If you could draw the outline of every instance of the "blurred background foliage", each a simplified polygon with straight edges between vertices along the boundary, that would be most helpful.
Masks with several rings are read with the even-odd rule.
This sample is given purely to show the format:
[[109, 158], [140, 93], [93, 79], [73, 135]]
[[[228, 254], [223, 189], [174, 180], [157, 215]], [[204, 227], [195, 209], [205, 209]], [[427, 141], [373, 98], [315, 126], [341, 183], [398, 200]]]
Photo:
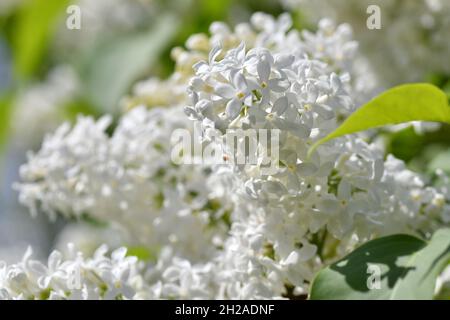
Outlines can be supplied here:
[[[120, 114], [119, 100], [129, 92], [136, 81], [153, 76], [165, 78], [173, 72], [174, 64], [169, 54], [173, 47], [182, 46], [189, 36], [196, 33], [207, 33], [210, 24], [215, 21], [223, 21], [232, 25], [248, 20], [253, 11], [262, 11], [276, 16], [284, 11], [280, 1], [269, 0], [86, 0], [0, 0], [0, 161], [3, 165], [0, 169], [0, 218], [4, 211], [15, 213], [16, 195], [11, 190], [11, 184], [15, 181], [20, 164], [24, 162], [25, 150], [37, 150], [43, 135], [32, 132], [34, 140], [15, 143], [23, 137], [12, 129], [17, 126], [22, 131], [27, 131], [28, 124], [20, 117], [15, 117], [17, 105], [24, 93], [48, 80], [50, 73], [58, 66], [68, 67], [75, 72], [79, 85], [75, 93], [55, 98], [59, 115], [58, 122], [75, 119], [79, 113], [97, 116], [105, 113]], [[383, 131], [382, 137], [387, 146], [387, 151], [404, 160], [412, 169], [428, 174], [438, 167], [450, 172], [450, 126], [444, 124], [437, 130], [419, 132], [410, 125], [399, 131]], [[68, 14], [66, 10], [69, 4], [80, 4], [82, 9], [81, 30], [68, 30], [65, 24]], [[444, 89], [450, 95], [450, 75], [432, 74], [425, 80]], [[310, 27], [301, 11], [292, 12], [295, 28]], [[37, 122], [43, 121], [32, 103], [26, 111], [28, 117]], [[115, 6], [134, 4], [121, 10]], [[14, 201], [14, 206], [6, 203]]]

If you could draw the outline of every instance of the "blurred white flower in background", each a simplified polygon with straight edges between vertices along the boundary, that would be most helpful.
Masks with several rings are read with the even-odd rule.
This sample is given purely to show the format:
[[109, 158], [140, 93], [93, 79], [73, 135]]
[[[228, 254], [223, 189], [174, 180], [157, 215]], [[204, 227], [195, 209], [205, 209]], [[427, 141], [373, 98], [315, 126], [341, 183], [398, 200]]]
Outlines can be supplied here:
[[64, 226], [58, 233], [54, 242], [54, 248], [62, 253], [65, 258], [70, 257], [71, 251], [67, 244], [71, 242], [76, 249], [87, 256], [92, 256], [97, 248], [104, 244], [105, 244], [112, 249], [116, 249], [122, 246], [126, 239], [119, 233], [117, 231], [106, 225], [100, 225], [87, 222], [72, 222]]
[[10, 53], [3, 39], [0, 39], [0, 93], [4, 93], [2, 92], [7, 89], [11, 83], [12, 74], [11, 61]]
[[6, 15], [11, 12], [14, 8], [16, 8], [22, 4], [25, 0], [3, 0], [0, 4], [0, 15]]
[[[8, 260], [12, 257], [22, 255], [28, 243], [33, 243], [36, 256], [40, 258], [45, 255], [54, 232], [60, 225], [50, 228], [40, 219], [31, 219], [26, 215], [25, 208], [17, 204], [17, 195], [11, 191], [11, 186], [17, 179], [18, 166], [26, 160], [24, 156], [26, 150], [37, 150], [45, 134], [52, 131], [63, 121], [70, 117], [70, 104], [80, 98], [84, 83], [80, 79], [76, 64], [67, 64], [71, 59], [64, 59], [92, 49], [97, 43], [101, 37], [107, 36], [112, 37], [122, 33], [138, 30], [150, 22], [149, 14], [159, 12], [151, 9], [154, 1], [131, 1], [127, 0], [107, 1], [100, 1], [80, 0], [75, 3], [82, 8], [82, 30], [76, 30], [70, 33], [65, 26], [65, 15], [60, 19], [57, 33], [49, 51], [51, 58], [56, 60], [54, 65], [41, 81], [34, 79], [21, 85], [13, 102], [13, 111], [10, 122], [11, 129], [0, 174], [3, 182], [2, 189], [2, 198], [0, 202], [0, 216], [4, 238], [0, 239], [0, 251], [5, 252], [4, 258]], [[26, 9], [30, 0], [6, 0], [0, 2], [0, 15], [7, 18], [22, 4]], [[8, 232], [8, 230], [28, 230], [25, 232]], [[17, 250], [13, 250], [12, 242], [14, 243]], [[135, 18], [129, 20], [129, 14]], [[2, 80], [8, 80], [6, 75]]]

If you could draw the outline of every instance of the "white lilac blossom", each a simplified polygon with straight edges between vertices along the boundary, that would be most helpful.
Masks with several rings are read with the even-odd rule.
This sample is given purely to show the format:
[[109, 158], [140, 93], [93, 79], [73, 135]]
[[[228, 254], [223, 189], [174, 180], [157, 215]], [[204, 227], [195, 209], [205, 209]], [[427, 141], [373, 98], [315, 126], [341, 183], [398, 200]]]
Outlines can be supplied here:
[[0, 299], [57, 300], [84, 300], [103, 299], [107, 300], [118, 299], [137, 299], [141, 296], [146, 297], [143, 280], [139, 273], [139, 265], [137, 257], [126, 257], [126, 248], [120, 248], [107, 255], [108, 248], [105, 246], [99, 247], [91, 258], [86, 258], [70, 244], [71, 257], [64, 259], [58, 250], [51, 253], [46, 263], [31, 259], [32, 251], [30, 247], [19, 263], [9, 265], [0, 261]]
[[[317, 32], [301, 31], [292, 28], [292, 18], [287, 14], [283, 14], [276, 18], [264, 13], [259, 12], [252, 15], [249, 23], [241, 23], [232, 28], [221, 22], [213, 22], [209, 28], [210, 34], [194, 34], [186, 42], [186, 49], [177, 47], [172, 50], [172, 56], [176, 64], [174, 73], [166, 80], [160, 80], [153, 78], [137, 84], [134, 88], [132, 96], [124, 99], [124, 106], [128, 108], [138, 105], [144, 104], [148, 106], [169, 106], [175, 104], [185, 104], [187, 100], [186, 91], [189, 80], [194, 74], [193, 66], [200, 61], [207, 60], [210, 52], [220, 44], [222, 51], [220, 55], [244, 42], [247, 49], [269, 47], [272, 53], [284, 53], [322, 61], [324, 67], [341, 75], [345, 78], [349, 77], [351, 84], [346, 86], [356, 102], [365, 102], [378, 91], [378, 84], [370, 67], [358, 52], [358, 43], [353, 39], [351, 27], [347, 24], [335, 25], [331, 20], [325, 19], [319, 22]], [[289, 63], [288, 59], [285, 63]]]
[[[293, 43], [284, 38], [284, 46], [294, 45], [288, 52], [273, 50], [270, 45], [247, 49], [245, 42], [227, 51], [218, 45], [211, 50], [208, 60], [195, 65], [196, 74], [191, 80], [190, 92], [193, 104], [186, 107], [186, 113], [193, 119], [201, 121], [205, 130], [217, 130], [219, 135], [230, 130], [267, 128], [281, 130], [280, 141], [279, 170], [274, 174], [264, 175], [260, 165], [249, 164], [237, 166], [236, 174], [242, 179], [241, 190], [245, 202], [254, 200], [255, 206], [263, 209], [263, 214], [253, 208], [244, 221], [233, 220], [232, 230], [239, 230], [238, 224], [249, 225], [248, 221], [253, 219], [259, 223], [253, 229], [257, 234], [245, 229], [243, 243], [250, 242], [255, 246], [245, 256], [245, 250], [238, 250], [233, 254], [249, 268], [247, 278], [240, 285], [250, 286], [252, 277], [256, 275], [259, 292], [267, 291], [264, 283], [271, 283], [272, 289], [277, 288], [270, 297], [285, 294], [290, 286], [295, 293], [304, 290], [311, 279], [318, 259], [320, 263], [340, 257], [357, 244], [378, 236], [395, 233], [426, 234], [440, 226], [449, 209], [448, 198], [443, 191], [428, 186], [420, 176], [407, 169], [403, 162], [389, 155], [385, 162], [383, 151], [365, 142], [358, 135], [337, 139], [322, 146], [309, 159], [306, 152], [313, 143], [336, 128], [340, 121], [354, 110], [354, 102], [347, 90], [351, 82], [348, 74], [336, 74], [324, 56], [306, 53], [318, 50], [300, 39]], [[275, 31], [271, 33], [275, 39], [268, 38], [266, 43], [274, 44], [280, 35]], [[270, 258], [262, 254], [263, 247], [271, 249]]]
[[142, 107], [134, 109], [123, 116], [111, 137], [106, 132], [112, 121], [106, 116], [97, 121], [90, 117], [80, 117], [73, 128], [67, 123], [63, 125], [52, 135], [47, 136], [40, 151], [35, 154], [30, 153], [28, 163], [21, 167], [22, 183], [17, 185], [21, 203], [29, 207], [34, 216], [39, 210], [45, 212], [53, 218], [60, 214], [67, 218], [89, 218], [108, 223], [126, 235], [131, 243], [140, 243], [152, 248], [167, 245], [176, 247], [178, 253], [195, 259], [209, 257], [226, 230], [226, 218], [230, 211], [229, 204], [223, 204], [208, 179], [211, 168], [193, 165], [175, 165], [170, 158], [171, 149], [170, 136], [175, 129], [190, 128], [191, 123], [184, 114], [182, 108], [156, 109], [148, 110]]
[[46, 133], [55, 129], [64, 118], [64, 106], [73, 99], [77, 93], [79, 88], [79, 80], [72, 68], [68, 66], [59, 66], [51, 71], [45, 81], [32, 86], [20, 94], [14, 105], [14, 112], [12, 122], [13, 132], [16, 143], [26, 147], [34, 146]]
[[449, 264], [439, 276], [437, 280], [435, 291], [435, 292], [438, 297], [442, 296], [444, 300], [446, 296], [447, 298], [450, 291], [450, 266]]
[[167, 247], [163, 249], [156, 264], [152, 265], [144, 263], [134, 256], [128, 256], [126, 247], [121, 247], [111, 252], [106, 245], [100, 246], [93, 254], [86, 257], [83, 253], [77, 250], [73, 244], [69, 243], [64, 254], [57, 250], [53, 250], [46, 262], [32, 259], [32, 251], [30, 247], [19, 262], [12, 264], [0, 261], [0, 300], [100, 300], [183, 299], [211, 299], [216, 297], [217, 289], [216, 274], [217, 270], [212, 262], [201, 264], [193, 264], [188, 260], [174, 256], [171, 248]]
[[215, 299], [217, 292], [217, 274], [221, 271], [215, 266], [213, 261], [209, 261], [202, 263], [194, 263], [187, 259], [176, 256], [170, 247], [165, 247], [161, 252], [159, 258], [155, 264], [149, 266], [144, 274], [144, 280], [148, 283], [149, 291], [149, 295], [157, 299]]
[[[330, 18], [339, 23], [344, 22], [348, 23], [353, 27], [356, 40], [360, 43], [362, 53], [368, 57], [384, 87], [405, 82], [422, 81], [432, 73], [450, 75], [450, 63], [448, 59], [450, 52], [450, 17], [450, 2], [443, 0], [417, 0], [413, 1], [391, 0], [318, 0], [285, 0], [284, 2], [289, 8], [300, 11], [305, 18], [311, 22], [317, 21], [325, 17]], [[381, 29], [372, 30], [367, 27], [366, 22], [369, 16], [367, 10], [370, 5], [376, 5], [380, 7], [381, 21]]]
[[112, 250], [116, 249], [122, 246], [127, 240], [126, 236], [121, 234], [114, 229], [104, 224], [96, 224], [92, 222], [76, 222], [68, 223], [58, 232], [55, 240], [54, 241], [54, 248], [60, 252], [65, 257], [69, 257], [71, 253], [71, 248], [66, 245], [71, 242], [75, 248], [85, 256], [91, 256], [101, 245], [105, 244]]

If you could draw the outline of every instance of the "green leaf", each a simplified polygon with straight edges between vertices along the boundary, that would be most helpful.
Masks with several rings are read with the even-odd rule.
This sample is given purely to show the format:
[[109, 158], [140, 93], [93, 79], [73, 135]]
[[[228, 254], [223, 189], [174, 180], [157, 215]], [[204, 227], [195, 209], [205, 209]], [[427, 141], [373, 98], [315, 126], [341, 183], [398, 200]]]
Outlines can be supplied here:
[[398, 124], [413, 121], [425, 121], [450, 123], [450, 108], [448, 104], [447, 95], [437, 87], [433, 85], [425, 83], [400, 85], [384, 92], [361, 107], [352, 114], [334, 131], [325, 137], [316, 142], [310, 149], [308, 153], [310, 156], [318, 146], [332, 139], [349, 134], [387, 125]]
[[[311, 286], [310, 299], [433, 299], [437, 277], [450, 260], [450, 229], [441, 229], [436, 232], [428, 244], [420, 239], [407, 235], [394, 235], [373, 240], [363, 245], [339, 261], [321, 270], [316, 276]], [[371, 275], [368, 267], [374, 265], [380, 269], [380, 289], [369, 289], [368, 282]]]
[[409, 266], [415, 268], [406, 274], [404, 278], [400, 278], [392, 293], [392, 299], [432, 299], [434, 295], [436, 280], [439, 275], [449, 263], [450, 259], [450, 229], [441, 229], [436, 232], [426, 247], [410, 257]]
[[175, 33], [177, 26], [177, 22], [172, 15], [164, 15], [157, 20], [155, 25], [150, 30], [133, 35], [125, 35], [124, 37], [103, 43], [91, 54], [87, 56], [85, 61], [81, 68], [81, 77], [83, 81], [86, 96], [90, 103], [106, 112], [116, 106], [120, 99], [127, 91], [133, 82], [137, 80], [146, 73], [153, 64], [157, 61], [160, 54], [168, 44]]
[[24, 77], [30, 76], [35, 70], [41, 61], [53, 32], [60, 16], [69, 3], [69, 0], [32, 0], [23, 5], [20, 10], [15, 27], [14, 38], [13, 42], [15, 71], [17, 75]]

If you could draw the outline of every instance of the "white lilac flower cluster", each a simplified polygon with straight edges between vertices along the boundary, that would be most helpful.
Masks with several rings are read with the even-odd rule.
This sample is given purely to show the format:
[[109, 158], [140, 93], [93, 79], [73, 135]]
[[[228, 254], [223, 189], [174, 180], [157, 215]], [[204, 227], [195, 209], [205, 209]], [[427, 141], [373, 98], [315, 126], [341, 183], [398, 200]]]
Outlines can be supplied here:
[[34, 216], [39, 211], [45, 212], [53, 218], [60, 214], [68, 218], [74, 217], [78, 218], [89, 217], [101, 222], [107, 222], [127, 235], [130, 243], [143, 244], [152, 248], [169, 244], [180, 254], [195, 259], [208, 257], [221, 240], [226, 228], [226, 221], [230, 208], [223, 204], [213, 186], [213, 179], [209, 182], [210, 169], [202, 166], [179, 166], [171, 162], [170, 134], [177, 128], [189, 128], [190, 123], [180, 108], [146, 110], [142, 107], [134, 109], [122, 117], [112, 136], [108, 136], [107, 129], [111, 124], [110, 117], [104, 117], [96, 121], [89, 117], [80, 117], [73, 128], [67, 123], [63, 125], [52, 135], [46, 137], [40, 151], [36, 154], [30, 153], [28, 163], [21, 168], [22, 183], [17, 185], [22, 203], [29, 207]]
[[[136, 104], [140, 104], [124, 114], [112, 134], [108, 134], [111, 121], [107, 116], [97, 121], [81, 117], [72, 129], [67, 123], [46, 138], [40, 151], [31, 155], [21, 171], [20, 200], [34, 212], [43, 211], [51, 216], [88, 217], [109, 223], [130, 237], [123, 241], [131, 245], [138, 244], [157, 252], [155, 261], [150, 261], [139, 270], [144, 282], [122, 280], [120, 288], [130, 285], [137, 294], [108, 293], [107, 298], [228, 299], [290, 298], [304, 295], [316, 271], [326, 263], [340, 258], [355, 246], [378, 236], [401, 232], [426, 235], [441, 224], [450, 222], [450, 191], [448, 180], [440, 171], [441, 186], [433, 188], [421, 177], [407, 169], [402, 161], [389, 156], [384, 160], [383, 152], [357, 135], [334, 140], [321, 146], [309, 158], [307, 152], [313, 143], [333, 130], [373, 88], [368, 82], [360, 81], [361, 73], [356, 65], [357, 48], [348, 25], [335, 26], [328, 20], [321, 21], [317, 33], [292, 31], [290, 16], [282, 15], [277, 19], [259, 12], [251, 17], [251, 24], [239, 24], [233, 31], [225, 24], [213, 23], [210, 36], [194, 35], [187, 42], [187, 50], [175, 49], [176, 71], [167, 81], [151, 80], [137, 87]], [[171, 162], [170, 135], [177, 128], [191, 128], [193, 124], [183, 112], [183, 107], [190, 118], [201, 122], [205, 134], [223, 135], [226, 130], [279, 129], [279, 154], [276, 171], [267, 176], [260, 163], [232, 166], [176, 165]], [[267, 146], [259, 145], [263, 156], [271, 153]], [[19, 296], [21, 291], [8, 291], [10, 299]], [[160, 102], [164, 107], [147, 110], [142, 104], [153, 107]], [[188, 92], [170, 96], [171, 85], [175, 92]], [[38, 293], [28, 297], [47, 299]]]
[[20, 263], [10, 265], [0, 262], [0, 299], [14, 299], [18, 300], [29, 299], [73, 300], [124, 299], [132, 299], [145, 298], [145, 284], [139, 271], [140, 267], [136, 257], [126, 257], [126, 248], [120, 248], [111, 253], [110, 257], [106, 255], [108, 250], [107, 246], [102, 246], [95, 253], [92, 258], [84, 258], [82, 254], [70, 247], [71, 256], [65, 260], [58, 250], [51, 253], [46, 264], [39, 261], [31, 259], [32, 250], [28, 249]]
[[[302, 0], [283, 0], [284, 4], [290, 9], [299, 10], [304, 17], [311, 22], [317, 21], [323, 17], [328, 17], [340, 23], [345, 22], [350, 24], [355, 32], [355, 38], [361, 45], [361, 50], [369, 59], [378, 77], [385, 87], [395, 84], [414, 81], [423, 81], [431, 73], [450, 74], [450, 63], [448, 59], [450, 52], [450, 45], [448, 41], [450, 37], [450, 2], [446, 0], [417, 0], [413, 1], [391, 0]], [[381, 30], [372, 30], [367, 27], [366, 22], [369, 16], [367, 10], [370, 5], [379, 5], [381, 17]]]
[[73, 69], [69, 66], [61, 65], [51, 71], [44, 82], [34, 85], [24, 90], [19, 96], [17, 100], [14, 104], [14, 112], [12, 121], [13, 133], [18, 144], [22, 147], [27, 147], [34, 146], [44, 135], [46, 133], [55, 129], [64, 117], [64, 106], [75, 97], [79, 89], [79, 80]]

